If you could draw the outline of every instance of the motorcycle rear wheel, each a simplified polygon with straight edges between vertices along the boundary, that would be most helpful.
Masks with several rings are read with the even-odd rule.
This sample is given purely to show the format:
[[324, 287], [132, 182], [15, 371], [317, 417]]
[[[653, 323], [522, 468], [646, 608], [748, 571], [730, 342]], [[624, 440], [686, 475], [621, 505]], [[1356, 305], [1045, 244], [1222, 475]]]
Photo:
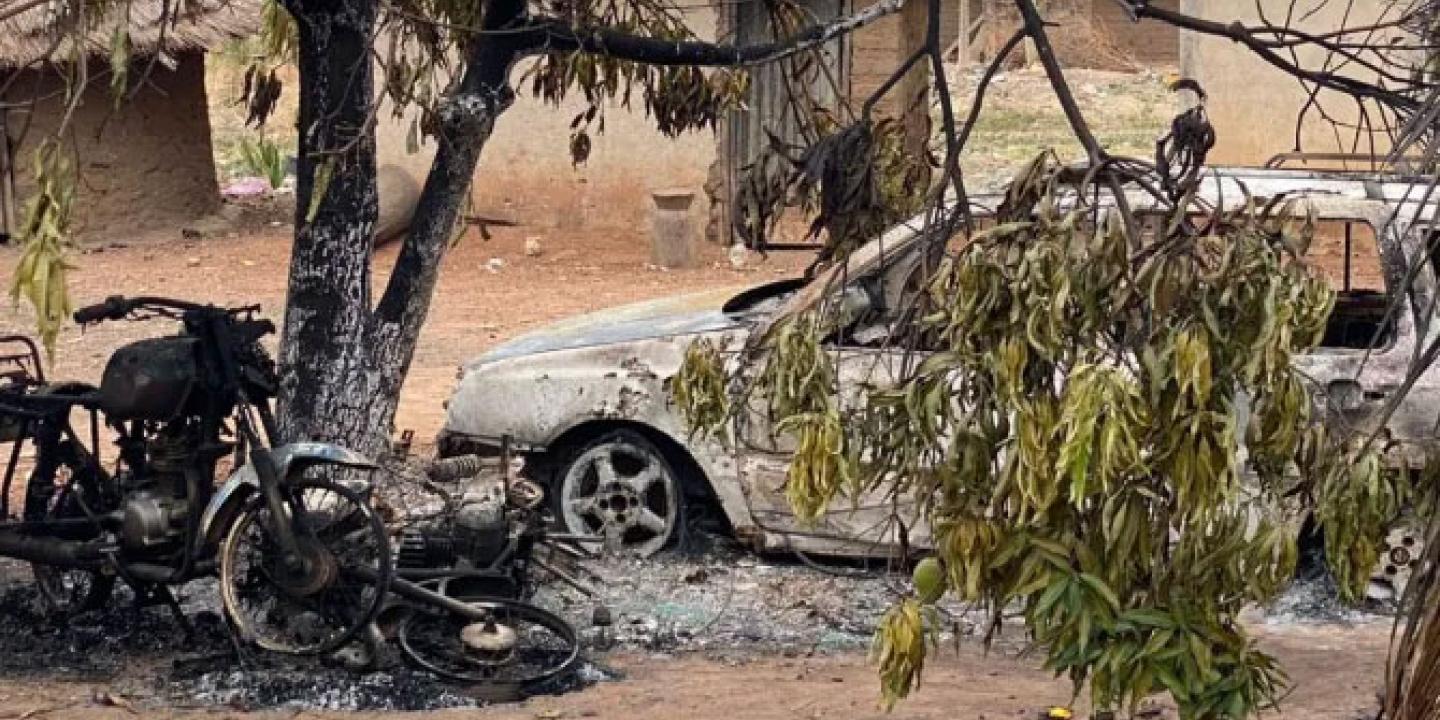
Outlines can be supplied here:
[[[41, 598], [51, 611], [68, 616], [101, 609], [108, 605], [116, 582], [116, 576], [93, 570], [68, 568], [32, 563], [32, 573]], [[63, 458], [46, 473], [43, 464], [30, 477], [25, 498], [24, 517], [28, 519], [49, 520], [82, 518], [86, 517], [75, 495], [75, 489], [90, 496], [92, 502], [97, 494], [94, 488], [87, 487], [86, 478], [82, 477], [71, 487], [70, 479], [86, 470], [72, 458]], [[92, 540], [94, 531], [80, 530], [78, 535], [64, 540]]]
[[[487, 688], [486, 700], [515, 701], [573, 671], [581, 661], [579, 636], [571, 625], [557, 615], [530, 603], [505, 598], [476, 596], [455, 598], [490, 616], [486, 623], [444, 609], [420, 606], [414, 607], [398, 628], [397, 639], [403, 653], [413, 664], [444, 679], [467, 684], [480, 684]], [[480, 651], [465, 641], [466, 632], [479, 629], [479, 636], [504, 637], [508, 640], [503, 648]]]

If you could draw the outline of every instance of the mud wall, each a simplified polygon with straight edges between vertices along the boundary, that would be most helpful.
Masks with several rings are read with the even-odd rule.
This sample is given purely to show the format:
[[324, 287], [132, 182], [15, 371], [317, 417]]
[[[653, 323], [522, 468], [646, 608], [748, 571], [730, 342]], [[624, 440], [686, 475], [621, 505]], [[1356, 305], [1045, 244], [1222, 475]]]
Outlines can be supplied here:
[[[585, 106], [582, 101], [566, 101], [557, 108], [531, 96], [523, 80], [524, 65], [513, 71], [518, 96], [513, 106], [497, 120], [494, 134], [481, 155], [472, 192], [477, 214], [537, 228], [617, 227], [647, 234], [652, 190], [682, 186], [697, 193], [696, 221], [705, 216], [702, 187], [717, 153], [714, 132], [691, 132], [673, 140], [655, 130], [637, 94], [631, 110], [612, 103], [606, 110], [606, 131], [592, 136], [593, 148], [587, 163], [575, 168], [569, 155], [570, 122]], [[377, 128], [379, 163], [401, 165], [422, 184], [433, 152], [433, 143], [414, 155], [405, 153], [408, 119], [386, 120]], [[691, 25], [702, 38], [714, 36], [715, 16], [711, 9], [688, 10]], [[390, 113], [381, 111], [380, 118], [389, 118]]]
[[[1181, 40], [1181, 73], [1198, 80], [1210, 95], [1209, 114], [1217, 133], [1217, 145], [1211, 156], [1211, 162], [1235, 164], [1261, 164], [1274, 155], [1296, 149], [1297, 119], [1307, 100], [1307, 93], [1298, 81], [1228, 39], [1183, 33]], [[1348, 7], [1350, 27], [1371, 23], [1390, 4], [1383, 0], [1356, 0], [1352, 3], [1327, 3], [1316, 8], [1298, 24], [1301, 29], [1322, 32], [1339, 28]], [[1181, 0], [1181, 11], [1214, 21], [1258, 24], [1260, 20], [1254, 0]], [[1338, 139], [1334, 126], [1311, 111], [1299, 129], [1300, 148], [1313, 152], [1350, 152], [1350, 134], [1342, 130]], [[1323, 91], [1318, 98], [1330, 115], [1344, 123], [1354, 122], [1357, 115], [1352, 101], [1335, 93]], [[1321, 67], [1325, 54], [1316, 48], [1297, 51], [1302, 66]], [[1376, 148], [1380, 152], [1387, 150], [1383, 145]]]
[[[1129, 56], [1141, 65], [1154, 67], [1179, 65], [1180, 32], [1170, 25], [1156, 21], [1133, 22], [1119, 5], [1111, 0], [1095, 0], [1093, 7], [1093, 21], [1106, 38], [1113, 43], [1117, 50]], [[1151, 5], [1170, 10], [1177, 10], [1181, 0], [1152, 0]]]
[[[205, 84], [203, 52], [180, 53], [173, 71], [157, 63], [136, 97], [115, 110], [106, 81], [93, 81], [76, 110], [68, 140], [73, 146], [79, 169], [74, 231], [83, 240], [123, 239], [137, 230], [178, 225], [216, 211], [220, 202], [212, 148]], [[63, 78], [54, 69], [27, 70], [12, 86], [10, 103], [32, 98], [47, 98], [32, 107], [10, 109], [5, 122], [12, 137], [22, 134], [15, 148], [17, 194], [21, 202], [15, 214], [23, 218], [23, 204], [34, 188], [30, 172], [32, 148], [58, 126], [62, 113]], [[108, 68], [96, 63], [91, 69], [91, 77], [102, 77]], [[136, 77], [148, 66], [147, 60], [137, 60]]]

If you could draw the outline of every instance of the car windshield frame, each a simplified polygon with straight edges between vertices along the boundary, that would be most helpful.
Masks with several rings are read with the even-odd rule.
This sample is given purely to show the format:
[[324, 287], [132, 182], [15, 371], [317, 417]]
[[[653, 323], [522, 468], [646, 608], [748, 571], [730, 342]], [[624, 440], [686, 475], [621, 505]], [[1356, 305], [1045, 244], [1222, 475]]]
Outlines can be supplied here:
[[[1396, 333], [1413, 335], [1424, 309], [1440, 314], [1432, 299], [1436, 294], [1437, 272], [1426, 263], [1407, 286], [1404, 280], [1409, 271], [1409, 259], [1425, 249], [1411, 226], [1411, 219], [1423, 217], [1421, 203], [1411, 198], [1414, 183], [1397, 179], [1359, 178], [1293, 171], [1227, 169], [1214, 171], [1203, 179], [1199, 196], [1210, 203], [1224, 207], [1247, 198], [1280, 196], [1311, 202], [1318, 219], [1363, 222], [1374, 228], [1387, 288], [1392, 297], [1403, 289], [1410, 301], [1397, 319]], [[927, 210], [893, 226], [876, 239], [859, 247], [842, 263], [824, 269], [778, 308], [752, 337], [764, 338], [777, 323], [812, 309], [830, 295], [878, 270], [902, 261], [925, 233], [935, 212]], [[969, 198], [974, 218], [990, 218], [1004, 195], [984, 194]], [[1126, 198], [1137, 211], [1156, 208], [1154, 197], [1134, 191], [1126, 191]], [[1440, 208], [1440, 203], [1430, 202], [1423, 207], [1426, 214]], [[1103, 209], [1113, 209], [1113, 198], [1102, 196]]]

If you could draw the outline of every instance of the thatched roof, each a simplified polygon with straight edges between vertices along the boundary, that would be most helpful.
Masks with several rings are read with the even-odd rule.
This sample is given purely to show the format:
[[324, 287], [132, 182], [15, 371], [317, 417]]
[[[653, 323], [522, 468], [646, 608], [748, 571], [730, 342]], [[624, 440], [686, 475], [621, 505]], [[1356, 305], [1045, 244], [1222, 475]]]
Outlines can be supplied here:
[[[136, 57], [153, 55], [160, 50], [170, 53], [198, 49], [208, 49], [228, 40], [249, 35], [258, 28], [261, 0], [128, 0], [128, 3], [115, 3], [122, 8], [128, 4], [129, 30], [132, 52]], [[25, 66], [45, 58], [66, 59], [72, 55], [68, 43], [51, 53], [56, 32], [48, 3], [41, 4], [0, 21], [0, 68]], [[107, 57], [116, 28], [125, 16], [123, 8], [94, 24], [86, 39], [90, 56]], [[18, 5], [25, 0], [0, 1], [0, 17], [7, 5]], [[169, 16], [162, 25], [161, 19], [168, 12]]]

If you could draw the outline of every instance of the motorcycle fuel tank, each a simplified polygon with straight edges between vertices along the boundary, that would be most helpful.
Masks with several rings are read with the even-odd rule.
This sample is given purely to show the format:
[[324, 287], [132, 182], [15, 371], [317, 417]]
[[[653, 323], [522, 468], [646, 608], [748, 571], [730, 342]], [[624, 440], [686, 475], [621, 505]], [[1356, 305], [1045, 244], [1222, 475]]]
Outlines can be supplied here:
[[112, 419], [169, 421], [184, 413], [199, 380], [198, 338], [178, 336], [139, 340], [119, 348], [111, 357], [103, 374], [100, 391], [101, 407]]

